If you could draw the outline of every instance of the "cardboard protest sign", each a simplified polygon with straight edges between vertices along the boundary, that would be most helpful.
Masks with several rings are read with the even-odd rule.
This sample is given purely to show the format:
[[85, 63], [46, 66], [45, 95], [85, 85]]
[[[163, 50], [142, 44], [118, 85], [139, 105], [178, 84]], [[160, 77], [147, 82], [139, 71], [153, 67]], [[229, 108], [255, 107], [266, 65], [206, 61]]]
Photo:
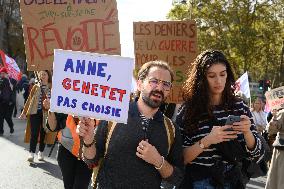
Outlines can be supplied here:
[[181, 86], [186, 78], [186, 74], [190, 68], [191, 64], [196, 57], [198, 52], [197, 49], [197, 32], [196, 23], [193, 21], [162, 21], [158, 22], [134, 22], [133, 30], [134, 32], [135, 63], [135, 69], [137, 70], [145, 63], [152, 60], [162, 60], [168, 62], [169, 64], [175, 72], [175, 76], [174, 89], [168, 100], [170, 102], [180, 103], [182, 99], [180, 95], [181, 93]]
[[267, 91], [265, 94], [267, 100], [269, 105], [269, 107], [271, 110], [276, 109], [284, 108], [284, 86], [278, 88], [276, 88], [270, 91]]
[[24, 0], [20, 0], [20, 4], [23, 27], [28, 69], [33, 71], [51, 69], [53, 62], [53, 53], [54, 49], [62, 49], [78, 51], [94, 52], [99, 53], [120, 55], [120, 47], [119, 28], [117, 6], [116, 0], [90, 0], [86, 1], [76, 0], [62, 0], [46, 1]]
[[52, 80], [51, 105], [51, 111], [96, 118], [98, 119], [109, 120], [125, 123], [127, 122], [132, 80], [134, 65], [132, 58], [126, 58], [118, 56], [105, 55], [93, 53], [69, 51], [56, 49], [54, 53], [53, 76]]

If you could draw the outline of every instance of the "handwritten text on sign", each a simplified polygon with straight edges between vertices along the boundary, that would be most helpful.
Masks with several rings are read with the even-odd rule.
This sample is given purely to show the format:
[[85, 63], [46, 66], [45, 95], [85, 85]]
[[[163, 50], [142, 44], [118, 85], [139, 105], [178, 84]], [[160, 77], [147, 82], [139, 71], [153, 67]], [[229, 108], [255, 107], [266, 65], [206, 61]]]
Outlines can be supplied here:
[[175, 80], [174, 84], [175, 88], [169, 97], [169, 101], [177, 103], [181, 102], [181, 84], [185, 81], [186, 77], [186, 73], [190, 68], [191, 64], [197, 55], [197, 36], [196, 25], [194, 21], [161, 21], [159, 22], [135, 22], [133, 27], [134, 33], [135, 61], [136, 68], [137, 70], [145, 63], [149, 61], [156, 60], [162, 60], [167, 62], [173, 69], [175, 73]]
[[[90, 53], [79, 52], [60, 50], [55, 50], [55, 56], [53, 80], [53, 86], [51, 102], [51, 111], [60, 112], [77, 115], [92, 117], [100, 119], [109, 120], [126, 123], [127, 121], [133, 69], [133, 59], [129, 58], [125, 58], [118, 56], [113, 56]], [[120, 72], [117, 70], [123, 70], [123, 74]]]
[[276, 88], [272, 90], [265, 93], [266, 98], [269, 104], [271, 110], [276, 109], [284, 108], [284, 86], [278, 88]]
[[51, 69], [53, 60], [53, 50], [58, 48], [79, 51], [93, 52], [107, 54], [113, 54], [120, 55], [120, 48], [118, 22], [117, 9], [115, 0], [77, 0], [69, 1], [65, 0], [51, 1], [20, 0], [20, 1], [26, 50], [28, 66], [28, 70], [38, 70]]

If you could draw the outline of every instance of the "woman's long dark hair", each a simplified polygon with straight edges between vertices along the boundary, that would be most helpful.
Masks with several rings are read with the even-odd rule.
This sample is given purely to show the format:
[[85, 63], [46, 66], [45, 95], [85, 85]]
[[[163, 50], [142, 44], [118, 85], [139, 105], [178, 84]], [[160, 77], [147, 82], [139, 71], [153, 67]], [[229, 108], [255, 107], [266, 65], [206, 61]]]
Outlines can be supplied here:
[[185, 82], [183, 89], [183, 99], [185, 103], [185, 112], [182, 119], [186, 127], [184, 127], [188, 134], [196, 132], [198, 129], [198, 123], [200, 120], [213, 118], [212, 107], [210, 104], [209, 85], [206, 77], [207, 71], [213, 64], [224, 64], [226, 68], [227, 76], [225, 87], [222, 96], [220, 105], [226, 110], [232, 107], [236, 99], [234, 93], [234, 88], [235, 81], [233, 73], [230, 65], [228, 61], [224, 55], [221, 51], [213, 50], [207, 50], [198, 55], [193, 64], [192, 70], [188, 74], [188, 78]]

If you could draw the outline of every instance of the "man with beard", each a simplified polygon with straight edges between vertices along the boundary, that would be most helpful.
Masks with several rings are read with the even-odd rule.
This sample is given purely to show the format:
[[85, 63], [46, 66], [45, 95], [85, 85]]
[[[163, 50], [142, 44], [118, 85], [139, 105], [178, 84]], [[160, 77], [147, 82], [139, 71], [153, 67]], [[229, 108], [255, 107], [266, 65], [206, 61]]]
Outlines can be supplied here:
[[[117, 123], [115, 127], [111, 132], [111, 138], [109, 138], [108, 121], [101, 121], [95, 132], [93, 127], [80, 123], [77, 128], [78, 134], [83, 137], [84, 142], [83, 153], [86, 164], [96, 165], [101, 158], [103, 158], [97, 177], [97, 188], [102, 189], [109, 188], [114, 189], [118, 188], [129, 189], [160, 189], [161, 183], [165, 183], [172, 188], [178, 188], [183, 176], [183, 167], [182, 148], [180, 132], [172, 123], [171, 125], [175, 133], [172, 145], [168, 142], [169, 138], [168, 130], [166, 124], [165, 117], [159, 109], [160, 105], [165, 101], [169, 94], [172, 86], [173, 78], [173, 72], [167, 63], [159, 61], [152, 61], [143, 65], [138, 74], [137, 88], [138, 90], [138, 99], [130, 103], [128, 118], [127, 124]], [[104, 152], [107, 147], [107, 153]]]

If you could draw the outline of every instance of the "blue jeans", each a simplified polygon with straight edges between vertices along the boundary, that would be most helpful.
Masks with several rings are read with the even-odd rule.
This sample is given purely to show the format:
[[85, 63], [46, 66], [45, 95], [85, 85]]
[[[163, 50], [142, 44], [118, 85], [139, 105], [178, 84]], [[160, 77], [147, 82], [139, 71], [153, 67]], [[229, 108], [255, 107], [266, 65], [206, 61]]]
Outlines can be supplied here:
[[[193, 189], [215, 189], [215, 187], [210, 184], [210, 180], [212, 179], [207, 178], [209, 179], [205, 179], [193, 182]], [[224, 183], [224, 189], [229, 189], [231, 188], [230, 183]]]

